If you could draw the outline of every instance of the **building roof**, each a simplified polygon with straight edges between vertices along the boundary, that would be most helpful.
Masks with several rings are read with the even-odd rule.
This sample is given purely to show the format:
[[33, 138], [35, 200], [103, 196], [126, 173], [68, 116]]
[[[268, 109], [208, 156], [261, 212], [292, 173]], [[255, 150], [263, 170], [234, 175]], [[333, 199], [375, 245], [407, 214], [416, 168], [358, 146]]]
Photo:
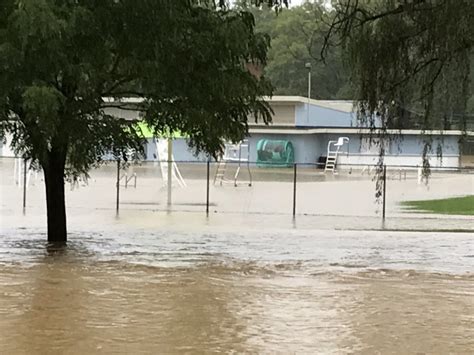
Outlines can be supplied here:
[[[348, 127], [326, 127], [304, 128], [289, 127], [281, 126], [277, 127], [267, 126], [249, 126], [249, 133], [278, 134], [301, 134], [305, 135], [310, 134], [360, 134], [364, 135], [371, 134], [376, 134], [380, 132], [380, 130], [371, 130], [370, 128]], [[389, 129], [384, 132], [390, 135], [423, 135], [456, 136], [466, 135], [469, 136], [474, 136], [474, 131], [469, 131], [465, 132], [458, 130], [424, 130], [426, 131], [415, 129]]]
[[[354, 102], [350, 100], [320, 100], [310, 99], [300, 96], [284, 96], [277, 95], [270, 97], [264, 97], [268, 102], [278, 104], [278, 103], [285, 104], [307, 104], [308, 102], [312, 105], [331, 109], [349, 113], [353, 112]], [[105, 103], [128, 104], [138, 104], [143, 102], [145, 100], [143, 98], [135, 97], [131, 97], [116, 99], [112, 97], [104, 97], [103, 99]]]

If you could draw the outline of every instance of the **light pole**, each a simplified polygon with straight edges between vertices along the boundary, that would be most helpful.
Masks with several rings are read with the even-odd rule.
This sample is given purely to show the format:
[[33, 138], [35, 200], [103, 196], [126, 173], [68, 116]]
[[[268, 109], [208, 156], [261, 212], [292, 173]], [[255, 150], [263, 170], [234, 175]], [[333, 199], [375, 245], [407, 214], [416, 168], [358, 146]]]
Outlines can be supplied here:
[[309, 125], [309, 115], [310, 107], [311, 89], [311, 64], [312, 63], [308, 62], [305, 65], [305, 66], [308, 70], [308, 94], [307, 113], [307, 122]]

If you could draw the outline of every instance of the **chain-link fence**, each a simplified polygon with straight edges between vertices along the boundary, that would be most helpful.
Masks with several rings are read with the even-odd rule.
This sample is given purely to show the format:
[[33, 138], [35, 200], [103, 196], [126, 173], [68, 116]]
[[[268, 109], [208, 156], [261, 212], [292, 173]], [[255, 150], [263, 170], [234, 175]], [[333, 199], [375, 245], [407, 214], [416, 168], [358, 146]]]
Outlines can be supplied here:
[[[252, 163], [229, 162], [225, 164], [214, 162], [173, 162], [169, 170], [166, 162], [144, 162], [120, 164], [116, 161], [110, 161], [91, 171], [89, 178], [66, 183], [67, 209], [98, 209], [115, 211], [122, 214], [128, 210], [173, 211], [215, 214], [228, 214], [308, 216], [325, 216], [350, 217], [358, 224], [364, 224], [364, 218], [410, 218], [427, 217], [448, 219], [453, 215], [460, 219], [465, 228], [472, 228], [468, 209], [471, 200], [461, 201], [460, 205], [443, 209], [443, 204], [435, 201], [434, 206], [412, 203], [412, 201], [432, 200], [470, 196], [474, 195], [474, 175], [471, 169], [454, 167], [433, 170], [427, 182], [422, 179], [421, 170], [413, 167], [386, 166], [384, 171], [374, 166], [337, 166], [336, 172], [325, 172], [323, 166], [316, 164], [296, 164], [289, 167], [258, 166]], [[1, 202], [4, 213], [14, 213], [24, 208], [26, 212], [45, 208], [44, 182], [42, 172], [29, 169], [22, 160], [10, 158], [0, 158], [1, 186]], [[170, 173], [172, 183], [169, 189], [167, 181]], [[452, 229], [456, 229], [457, 222], [452, 222]]]

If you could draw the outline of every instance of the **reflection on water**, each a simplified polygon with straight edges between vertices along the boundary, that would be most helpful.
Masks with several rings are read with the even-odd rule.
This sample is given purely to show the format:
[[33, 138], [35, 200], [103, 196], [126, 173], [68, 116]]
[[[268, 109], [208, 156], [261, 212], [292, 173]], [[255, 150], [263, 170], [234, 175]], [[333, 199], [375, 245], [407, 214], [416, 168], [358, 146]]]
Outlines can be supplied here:
[[474, 276], [474, 254], [470, 235], [349, 232], [332, 231], [304, 233], [294, 231], [278, 234], [252, 234], [142, 233], [134, 236], [118, 231], [91, 236], [73, 235], [67, 249], [62, 252], [47, 253], [43, 236], [25, 229], [21, 233], [13, 231], [0, 235], [0, 354], [127, 353], [235, 352], [352, 353], [469, 353], [474, 347]]

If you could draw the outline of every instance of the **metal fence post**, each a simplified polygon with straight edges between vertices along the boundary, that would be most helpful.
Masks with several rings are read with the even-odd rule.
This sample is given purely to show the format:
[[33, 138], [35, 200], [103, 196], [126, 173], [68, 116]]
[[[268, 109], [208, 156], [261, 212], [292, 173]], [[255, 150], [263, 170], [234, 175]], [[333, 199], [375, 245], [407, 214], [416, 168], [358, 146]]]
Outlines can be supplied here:
[[207, 183], [206, 200], [206, 214], [208, 217], [209, 213], [209, 201], [210, 183], [210, 161], [208, 158], [207, 165]]
[[296, 213], [296, 193], [297, 175], [297, 163], [294, 163], [294, 173], [293, 190], [293, 217], [295, 217]]
[[117, 162], [117, 172], [116, 191], [116, 213], [118, 216], [119, 210], [120, 192], [120, 159], [118, 159]]
[[173, 174], [172, 176], [173, 168], [173, 157], [172, 152], [173, 146], [173, 142], [171, 138], [168, 138], [167, 153], [167, 203], [168, 207], [172, 205], [172, 192]]
[[23, 174], [23, 214], [25, 214], [26, 210], [26, 194], [27, 176], [27, 160], [25, 159], [24, 158], [23, 171], [24, 169]]
[[383, 208], [382, 215], [383, 219], [385, 219], [386, 211], [386, 165], [384, 165], [383, 170]]

